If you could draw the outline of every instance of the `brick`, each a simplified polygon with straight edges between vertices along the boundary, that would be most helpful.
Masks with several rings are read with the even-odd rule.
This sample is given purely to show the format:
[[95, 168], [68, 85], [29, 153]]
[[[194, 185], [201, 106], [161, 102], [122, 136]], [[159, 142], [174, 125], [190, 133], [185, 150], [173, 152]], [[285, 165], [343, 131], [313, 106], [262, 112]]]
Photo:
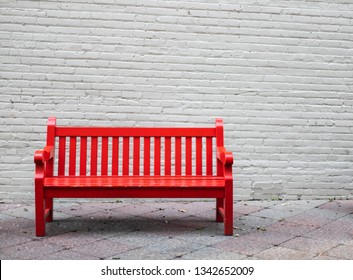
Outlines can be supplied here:
[[[352, 53], [350, 43], [352, 5], [345, 0], [335, 4], [310, 2], [296, 3], [279, 0], [275, 7], [254, 0], [244, 5], [229, 3], [205, 3], [200, 0], [190, 2], [168, 1], [124, 1], [103, 0], [92, 3], [63, 1], [56, 5], [44, 2], [30, 1], [3, 4], [0, 17], [2, 22], [0, 54], [1, 60], [0, 102], [1, 146], [8, 151], [0, 161], [0, 193], [7, 198], [33, 199], [33, 151], [42, 147], [45, 139], [45, 121], [49, 114], [55, 114], [66, 122], [90, 125], [109, 125], [114, 121], [122, 125], [211, 125], [215, 117], [223, 117], [226, 124], [225, 141], [236, 156], [234, 165], [235, 195], [236, 200], [267, 199], [278, 197], [292, 199], [303, 198], [307, 199], [352, 198], [351, 138], [352, 108], [351, 86], [352, 82]], [[16, 146], [16, 142], [26, 142], [24, 146]], [[128, 100], [120, 100], [121, 96], [130, 96]]]
[[254, 256], [265, 260], [306, 260], [314, 258], [315, 254], [304, 251], [295, 250], [287, 248], [279, 247], [274, 247], [263, 251], [257, 254]]

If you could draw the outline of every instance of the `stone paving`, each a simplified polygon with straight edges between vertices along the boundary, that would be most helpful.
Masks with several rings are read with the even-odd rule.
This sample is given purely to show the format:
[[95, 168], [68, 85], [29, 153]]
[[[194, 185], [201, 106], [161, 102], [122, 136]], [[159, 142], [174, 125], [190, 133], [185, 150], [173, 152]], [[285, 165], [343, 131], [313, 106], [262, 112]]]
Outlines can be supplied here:
[[168, 259], [183, 259], [187, 260], [198, 259], [297, 259], [301, 260], [314, 259], [326, 259], [330, 260], [353, 259], [353, 200], [269, 201], [257, 201], [235, 202], [234, 209], [234, 236], [223, 236], [223, 223], [215, 223], [215, 201], [209, 201], [122, 201], [99, 201], [55, 201], [54, 222], [47, 224], [47, 236], [41, 238], [35, 237], [34, 224], [34, 205], [29, 203], [0, 203], [0, 259], [82, 259], [86, 260], [103, 259]]

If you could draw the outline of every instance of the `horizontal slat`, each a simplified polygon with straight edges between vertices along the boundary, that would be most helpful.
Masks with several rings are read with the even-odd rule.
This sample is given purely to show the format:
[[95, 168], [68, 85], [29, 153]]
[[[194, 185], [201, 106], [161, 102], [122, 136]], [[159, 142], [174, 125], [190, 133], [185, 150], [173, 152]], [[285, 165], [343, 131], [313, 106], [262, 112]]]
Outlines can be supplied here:
[[151, 176], [81, 176], [69, 176], [65, 177], [54, 177], [46, 178], [44, 184], [45, 186], [58, 187], [134, 187], [132, 186], [141, 187], [212, 187], [224, 187], [225, 183], [223, 178], [211, 176]]
[[158, 188], [152, 187], [148, 187], [144, 188], [138, 187], [103, 188], [99, 187], [81, 188], [61, 187], [63, 188], [53, 187], [45, 188], [45, 193], [47, 197], [60, 198], [131, 198], [200, 198], [220, 198], [224, 197], [225, 189], [218, 187], [211, 187], [205, 188], [195, 187], [183, 188], [175, 187], [177, 188], [163, 187]]
[[182, 128], [178, 127], [164, 128], [131, 128], [129, 127], [125, 128], [91, 127], [56, 127], [56, 136], [83, 136], [112, 137], [118, 137], [116, 136], [125, 137], [129, 136], [132, 137], [197, 137], [209, 137], [216, 136], [216, 128]]

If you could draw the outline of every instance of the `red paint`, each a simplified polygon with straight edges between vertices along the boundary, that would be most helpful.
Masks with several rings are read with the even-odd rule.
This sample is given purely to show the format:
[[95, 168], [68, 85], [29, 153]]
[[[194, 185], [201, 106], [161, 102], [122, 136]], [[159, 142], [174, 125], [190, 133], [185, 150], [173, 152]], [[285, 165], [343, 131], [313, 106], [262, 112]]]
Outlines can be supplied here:
[[[48, 120], [47, 145], [43, 150], [36, 151], [34, 156], [35, 168], [36, 236], [45, 236], [45, 222], [52, 222], [53, 204], [53, 198], [216, 198], [216, 221], [224, 223], [224, 235], [233, 235], [233, 180], [232, 173], [233, 155], [224, 148], [223, 129], [223, 123], [221, 119], [216, 119], [216, 128], [135, 128], [121, 127], [116, 128], [98, 127], [56, 127], [56, 119], [52, 117]], [[55, 163], [55, 146], [56, 142], [58, 146], [57, 167]], [[215, 152], [218, 160], [214, 161]], [[217, 162], [217, 166], [213, 166], [213, 162]], [[76, 169], [80, 171], [78, 175]]]

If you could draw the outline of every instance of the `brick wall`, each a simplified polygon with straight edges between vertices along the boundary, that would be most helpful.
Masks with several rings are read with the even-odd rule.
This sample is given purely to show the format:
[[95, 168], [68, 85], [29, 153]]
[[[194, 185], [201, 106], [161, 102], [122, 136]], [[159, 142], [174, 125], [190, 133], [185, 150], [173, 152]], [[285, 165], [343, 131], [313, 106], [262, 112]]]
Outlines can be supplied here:
[[51, 115], [57, 115], [60, 124], [163, 126], [168, 125], [213, 125], [214, 117], [222, 117], [225, 122], [226, 146], [234, 153], [235, 199], [353, 198], [353, 2], [348, 0], [326, 1], [270, 1], [264, 0], [216, 1], [204, 0], [182, 1], [141, 0], [49, 1], [1, 1], [0, 30], [0, 199], [33, 199], [33, 152], [44, 145], [46, 118]]

